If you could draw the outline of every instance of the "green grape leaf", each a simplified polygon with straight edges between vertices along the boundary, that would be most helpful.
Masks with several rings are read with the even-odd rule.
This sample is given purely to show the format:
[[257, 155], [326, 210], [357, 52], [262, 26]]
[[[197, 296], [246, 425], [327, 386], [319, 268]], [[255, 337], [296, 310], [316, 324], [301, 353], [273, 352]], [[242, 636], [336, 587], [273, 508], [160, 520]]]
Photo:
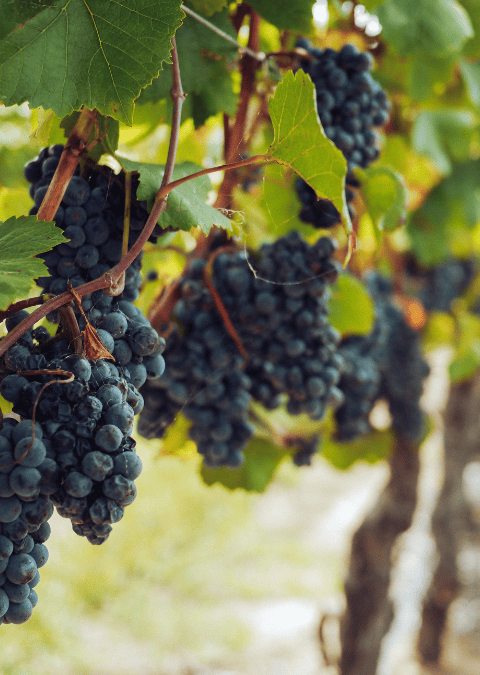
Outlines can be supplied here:
[[271, 481], [278, 466], [284, 457], [292, 452], [276, 445], [265, 439], [254, 437], [243, 450], [244, 456], [244, 462], [237, 470], [226, 467], [214, 468], [201, 467], [201, 477], [207, 485], [219, 483], [230, 489], [241, 488], [248, 491], [263, 492]]
[[362, 183], [362, 196], [367, 210], [376, 228], [381, 231], [391, 231], [404, 224], [406, 209], [407, 192], [402, 176], [389, 166], [379, 165], [357, 172]]
[[0, 310], [4, 310], [17, 299], [28, 294], [36, 278], [49, 275], [45, 263], [40, 259], [33, 256], [51, 249], [56, 245], [65, 241], [62, 231], [53, 223], [40, 221], [34, 216], [17, 218], [13, 217], [0, 224]]
[[422, 101], [428, 98], [434, 90], [434, 86], [438, 83], [443, 83], [449, 80], [454, 66], [456, 62], [456, 58], [451, 56], [445, 57], [438, 57], [430, 56], [427, 58], [419, 58], [415, 56], [409, 60], [409, 67], [408, 90], [411, 97], [417, 101]]
[[461, 311], [457, 317], [457, 331], [459, 335], [454, 358], [449, 366], [449, 375], [452, 382], [456, 383], [467, 380], [477, 371], [480, 364], [480, 318], [472, 313], [465, 311]]
[[325, 438], [320, 448], [320, 454], [334, 466], [339, 469], [344, 470], [348, 469], [357, 461], [364, 461], [372, 464], [388, 458], [391, 454], [393, 450], [394, 439], [392, 433], [387, 431], [373, 431], [373, 432], [350, 443], [339, 443], [330, 438]]
[[461, 0], [461, 4], [468, 13], [474, 30], [474, 36], [469, 39], [464, 46], [463, 53], [467, 56], [478, 56], [480, 53], [480, 15], [478, 3], [478, 0]]
[[[114, 155], [118, 147], [119, 135], [119, 122], [111, 117], [99, 116], [97, 119], [97, 123], [91, 132], [88, 142], [93, 144], [87, 155], [96, 163], [103, 154], [110, 154]], [[59, 126], [64, 129], [65, 137], [69, 137], [78, 119], [80, 113], [74, 111], [71, 115], [64, 117]]]
[[476, 106], [480, 106], [480, 64], [476, 62], [471, 62], [464, 59], [460, 59], [459, 62], [461, 72], [469, 98]]
[[274, 132], [274, 139], [268, 151], [269, 156], [279, 163], [291, 168], [315, 190], [318, 198], [330, 199], [343, 217], [346, 233], [353, 231], [345, 198], [345, 177], [347, 164], [343, 155], [326, 136], [317, 114], [315, 88], [309, 76], [300, 70], [294, 75], [291, 70], [286, 73], [282, 81], [276, 88], [274, 95], [270, 100], [269, 110]]
[[51, 109], [61, 118], [84, 106], [131, 125], [135, 98], [139, 96], [141, 89], [150, 83], [170, 57], [171, 39], [182, 21], [181, 0], [119, 0], [108, 2], [101, 0], [53, 0], [48, 8], [42, 11], [0, 41], [0, 98], [5, 105], [20, 104], [28, 100], [30, 106]]
[[192, 6], [195, 11], [199, 13], [209, 17], [216, 13], [221, 11], [228, 4], [228, 0], [190, 0], [187, 4]]
[[417, 258], [427, 265], [434, 265], [445, 259], [449, 254], [448, 220], [445, 211], [443, 198], [435, 199], [436, 189], [434, 189], [420, 209], [413, 213], [407, 225], [407, 231], [410, 241], [411, 247]]
[[[236, 108], [237, 98], [233, 91], [232, 84], [231, 67], [237, 55], [237, 48], [188, 15], [176, 36], [176, 43], [182, 79], [182, 87], [188, 95], [182, 110], [182, 118], [193, 117], [197, 128], [209, 117], [222, 110], [233, 115]], [[172, 81], [170, 69], [165, 69], [142, 92], [138, 100], [139, 105], [166, 99], [170, 102], [170, 92]], [[226, 11], [211, 17], [211, 21], [219, 28], [234, 38], [236, 37]]]
[[161, 449], [162, 455], [173, 455], [185, 458], [194, 457], [197, 453], [196, 446], [194, 442], [189, 439], [188, 433], [192, 425], [180, 412], [175, 418], [173, 422], [168, 428], [164, 436], [161, 441]]
[[422, 337], [423, 341], [428, 347], [430, 349], [436, 348], [440, 346], [447, 345], [453, 342], [455, 338], [455, 319], [448, 313], [434, 311], [430, 313], [429, 312], [428, 321], [423, 331]]
[[[229, 219], [217, 210], [205, 203], [211, 188], [211, 184], [208, 174], [191, 180], [173, 189], [168, 196], [168, 208], [160, 217], [159, 224], [165, 228], [171, 225], [186, 231], [198, 226], [207, 235], [213, 225], [231, 231], [232, 223]], [[160, 186], [165, 166], [136, 162], [117, 155], [117, 159], [127, 171], [137, 171], [140, 175], [140, 183], [137, 193], [137, 199], [152, 202]], [[202, 168], [189, 162], [176, 164], [173, 174], [173, 181], [198, 171]]]
[[451, 159], [459, 161], [468, 157], [471, 143], [477, 127], [476, 117], [468, 110], [443, 110], [422, 111], [417, 115], [414, 125], [412, 135], [413, 146], [416, 151], [427, 156], [434, 161], [442, 173], [450, 173], [452, 166]]
[[230, 115], [234, 115], [236, 110], [238, 99], [232, 87], [232, 78], [221, 62], [216, 62], [212, 60], [209, 71], [209, 80], [200, 93], [193, 92], [190, 98], [191, 109], [191, 116], [193, 119], [195, 128], [198, 128], [204, 124], [208, 118], [216, 115], [220, 112], [224, 112]]
[[386, 0], [362, 0], [362, 4], [368, 12], [370, 12], [376, 8], [383, 2]]
[[387, 0], [374, 11], [382, 26], [382, 36], [393, 48], [399, 55], [406, 56], [413, 54], [442, 57], [453, 54], [461, 50], [466, 41], [474, 35], [472, 24], [467, 13], [459, 3], [454, 0]]
[[33, 17], [51, 5], [52, 3], [45, 0], [23, 0], [19, 2], [19, 0], [0, 0], [0, 40], [16, 29], [19, 25]]
[[249, 0], [250, 6], [268, 22], [281, 29], [309, 33], [312, 28], [313, 15], [312, 10], [315, 0]]
[[[469, 248], [473, 229], [480, 220], [480, 161], [472, 160], [459, 164], [453, 164], [453, 172], [430, 191], [426, 200], [417, 211], [412, 214], [407, 225], [407, 232], [415, 255], [423, 262], [428, 265], [436, 264], [451, 255], [452, 249], [459, 255], [469, 256]], [[459, 243], [465, 248], [459, 250]]]
[[358, 335], [368, 334], [372, 330], [375, 316], [375, 309], [374, 304], [364, 285], [354, 276], [345, 273], [340, 275], [335, 283], [331, 288], [331, 296], [328, 303], [329, 313], [329, 320], [332, 326], [341, 333], [342, 337], [353, 334]]
[[274, 163], [264, 166], [264, 179], [261, 185], [261, 197], [259, 203], [262, 208], [269, 229], [277, 237], [281, 237], [292, 231], [297, 231], [304, 236], [309, 236], [312, 232], [312, 226], [301, 221], [298, 216], [302, 208], [295, 187], [296, 176], [292, 171], [290, 176], [281, 165]]

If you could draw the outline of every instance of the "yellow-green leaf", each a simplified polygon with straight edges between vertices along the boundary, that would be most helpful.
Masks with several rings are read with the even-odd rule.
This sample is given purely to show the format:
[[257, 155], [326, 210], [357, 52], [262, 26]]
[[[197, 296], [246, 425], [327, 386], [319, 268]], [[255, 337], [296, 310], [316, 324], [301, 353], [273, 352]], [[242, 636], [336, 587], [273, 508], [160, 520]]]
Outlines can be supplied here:
[[364, 285], [354, 276], [345, 273], [340, 275], [337, 281], [332, 287], [332, 294], [328, 304], [330, 314], [329, 319], [332, 326], [344, 336], [353, 334], [357, 335], [368, 334], [372, 329], [375, 316], [374, 304]]
[[326, 136], [318, 116], [316, 105], [315, 88], [309, 76], [300, 70], [295, 74], [291, 71], [287, 72], [282, 81], [277, 87], [269, 105], [269, 110], [274, 130], [274, 139], [269, 149], [269, 156], [279, 163], [291, 168], [315, 190], [318, 198], [330, 199], [342, 215], [346, 232], [350, 233], [352, 228], [345, 199], [345, 178], [347, 163], [342, 153]]
[[62, 243], [65, 239], [60, 229], [56, 227], [54, 223], [37, 220], [35, 216], [17, 218], [13, 217], [0, 224], [0, 310], [5, 310], [9, 305], [29, 292], [35, 279], [41, 276], [47, 276], [48, 272], [45, 263], [40, 259], [33, 256], [51, 249], [56, 245]]

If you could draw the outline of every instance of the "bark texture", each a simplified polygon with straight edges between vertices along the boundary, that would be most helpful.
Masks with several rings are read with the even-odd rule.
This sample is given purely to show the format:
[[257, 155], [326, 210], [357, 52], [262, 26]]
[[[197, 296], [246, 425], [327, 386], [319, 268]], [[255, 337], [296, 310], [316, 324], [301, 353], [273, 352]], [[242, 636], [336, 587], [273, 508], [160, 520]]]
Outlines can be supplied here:
[[375, 505], [353, 537], [349, 569], [345, 585], [347, 607], [341, 621], [341, 635], [342, 653], [340, 661], [340, 675], [375, 675], [382, 639], [388, 631], [393, 617], [392, 604], [388, 597], [390, 582], [392, 548], [398, 536], [410, 527], [417, 500], [417, 486], [419, 471], [418, 445], [399, 438], [390, 461], [391, 477]]
[[438, 563], [431, 584], [424, 601], [422, 615], [422, 623], [418, 643], [419, 658], [425, 663], [436, 663], [441, 656], [443, 635], [450, 605], [460, 592], [461, 586], [457, 564], [457, 557], [462, 539], [471, 528], [472, 524], [469, 507], [465, 499], [462, 488], [462, 477], [465, 466], [480, 454], [480, 372], [472, 380], [452, 386], [444, 418], [445, 422], [444, 444], [445, 468], [444, 484], [432, 518], [432, 533], [435, 539], [438, 555]]

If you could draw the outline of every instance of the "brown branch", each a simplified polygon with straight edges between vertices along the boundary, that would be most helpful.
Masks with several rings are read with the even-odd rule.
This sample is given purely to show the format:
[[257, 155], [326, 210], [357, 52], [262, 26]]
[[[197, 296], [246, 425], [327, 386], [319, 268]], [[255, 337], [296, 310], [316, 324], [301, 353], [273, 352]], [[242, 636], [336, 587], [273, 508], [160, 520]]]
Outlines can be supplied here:
[[[259, 63], [247, 54], [241, 58], [240, 69], [242, 79], [240, 97], [234, 125], [229, 131], [227, 164], [232, 164], [241, 154], [244, 144], [247, 112], [250, 100], [255, 87], [255, 76]], [[216, 208], [230, 209], [232, 205], [232, 193], [237, 181], [237, 177], [233, 171], [225, 174], [224, 178], [220, 187], [215, 205]], [[250, 26], [248, 44], [249, 49], [258, 52], [259, 40], [259, 16], [252, 10], [250, 16]]]
[[340, 661], [340, 675], [375, 675], [382, 640], [389, 628], [393, 617], [392, 604], [388, 597], [390, 578], [392, 549], [399, 535], [410, 527], [417, 500], [416, 490], [419, 471], [418, 446], [404, 439], [397, 438], [393, 454], [390, 461], [391, 477], [375, 505], [353, 537], [349, 568], [345, 586], [347, 607], [341, 622], [342, 655]]
[[73, 342], [74, 352], [75, 354], [80, 355], [84, 353], [84, 347], [82, 337], [75, 314], [72, 307], [65, 305], [58, 309], [61, 319], [62, 327], [62, 331], [64, 335], [69, 341]]
[[225, 161], [227, 161], [230, 145], [230, 123], [228, 114], [224, 112], [223, 116], [224, 138], [224, 151], [223, 156]]
[[[79, 297], [95, 291], [108, 289], [112, 294], [118, 294], [123, 290], [119, 282], [123, 273], [137, 257], [150, 237], [167, 203], [166, 198], [169, 192], [175, 185], [171, 184], [170, 190], [163, 184], [171, 179], [178, 142], [179, 124], [175, 122], [172, 126], [171, 136], [175, 139], [170, 141], [166, 167], [159, 193], [163, 191], [162, 195], [157, 197], [148, 219], [136, 242], [119, 263], [101, 277], [75, 288], [75, 293]], [[4, 338], [0, 341], [0, 356], [27, 330], [51, 312], [66, 304], [76, 298], [69, 290], [53, 298], [32, 313]], [[173, 78], [172, 96], [174, 100], [174, 119], [179, 120], [181, 115], [181, 107], [184, 99], [175, 42], [172, 37], [172, 60], [174, 73]]]
[[0, 322], [4, 321], [4, 320], [17, 312], [34, 306], [43, 304], [49, 300], [52, 296], [49, 294], [43, 294], [45, 295], [38, 296], [20, 301], [12, 304], [5, 310], [0, 312]]
[[52, 221], [64, 196], [65, 192], [79, 162], [81, 155], [85, 153], [91, 131], [95, 123], [99, 111], [92, 111], [83, 107], [75, 125], [68, 139], [59, 161], [57, 168], [40, 207], [37, 214], [37, 220]]
[[[185, 93], [182, 86], [178, 56], [175, 39], [174, 37], [171, 38], [172, 48], [171, 54], [172, 58], [172, 86], [170, 93], [173, 103], [173, 108], [172, 123], [169, 143], [169, 147], [165, 169], [160, 189], [164, 188], [171, 181], [177, 152], [181, 122], [181, 117], [182, 107], [186, 97]], [[156, 198], [160, 198], [160, 191], [156, 194]]]
[[452, 386], [444, 416], [444, 450], [445, 474], [444, 483], [432, 519], [432, 530], [438, 553], [438, 563], [423, 604], [422, 623], [418, 641], [418, 650], [420, 658], [423, 662], [433, 664], [441, 658], [442, 644], [449, 608], [461, 590], [461, 582], [457, 562], [460, 547], [467, 534], [470, 517], [470, 509], [463, 493], [463, 472], [467, 464], [475, 459], [479, 455], [480, 421], [480, 373], [477, 373], [472, 379]]
[[204, 269], [203, 275], [203, 279], [206, 286], [211, 295], [217, 309], [221, 317], [227, 331], [234, 342], [238, 350], [243, 357], [248, 360], [248, 355], [234, 326], [231, 320], [220, 296], [211, 279], [213, 272], [213, 264], [216, 256], [225, 251], [223, 248], [217, 250], [211, 255], [210, 259]]
[[168, 331], [168, 326], [170, 322], [170, 317], [176, 302], [180, 299], [181, 295], [180, 287], [181, 281], [181, 277], [172, 282], [168, 287], [164, 288], [160, 295], [151, 306], [148, 314], [148, 318], [153, 328], [155, 328], [160, 335], [165, 336], [165, 332]]

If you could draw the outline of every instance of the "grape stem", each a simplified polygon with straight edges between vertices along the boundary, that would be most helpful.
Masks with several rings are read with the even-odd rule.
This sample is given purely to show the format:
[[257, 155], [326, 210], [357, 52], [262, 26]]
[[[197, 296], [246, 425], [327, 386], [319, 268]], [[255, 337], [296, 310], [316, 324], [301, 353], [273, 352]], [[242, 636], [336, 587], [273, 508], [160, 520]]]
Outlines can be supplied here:
[[[268, 161], [268, 155], [258, 155], [242, 160], [217, 167], [205, 169], [175, 181], [171, 182], [175, 160], [180, 127], [181, 109], [185, 96], [181, 83], [180, 72], [176, 47], [174, 38], [172, 38], [172, 53], [173, 85], [171, 91], [174, 108], [169, 150], [164, 175], [152, 209], [148, 219], [136, 242], [119, 263], [99, 278], [77, 287], [74, 292], [80, 297], [98, 290], [108, 289], [112, 295], [121, 294], [122, 288], [119, 282], [123, 274], [140, 253], [151, 235], [161, 214], [166, 208], [168, 194], [175, 188], [191, 179], [217, 171], [228, 171], [254, 163]], [[35, 310], [19, 324], [6, 336], [0, 341], [0, 357], [25, 332], [49, 313], [72, 301], [75, 297], [71, 291], [67, 291], [53, 298]], [[84, 122], [86, 127], [88, 121], [91, 125], [88, 133], [90, 133], [95, 117], [91, 118], [86, 114]]]
[[84, 347], [82, 337], [75, 314], [71, 306], [66, 305], [59, 308], [59, 312], [61, 319], [62, 327], [62, 331], [69, 342], [73, 344], [73, 350], [75, 354], [80, 355], [84, 353]]
[[[72, 133], [69, 138], [52, 181], [56, 186], [55, 190], [48, 189], [37, 217], [49, 220], [54, 216], [70, 179], [78, 163], [81, 150], [76, 158], [66, 149], [72, 147], [85, 148], [97, 115], [97, 111], [93, 112], [83, 108]], [[121, 288], [117, 281], [138, 255], [149, 238], [161, 214], [166, 207], [168, 191], [164, 196], [156, 198], [152, 211], [137, 241], [120, 263], [99, 278], [76, 288], [75, 292], [80, 297], [97, 290]], [[181, 82], [181, 77], [175, 38], [171, 37], [173, 83], [171, 91], [173, 102], [173, 118], [167, 162], [160, 190], [171, 180], [174, 167], [180, 127], [181, 110], [185, 96]], [[0, 341], [0, 356], [25, 332], [48, 314], [75, 299], [73, 292], [67, 291], [53, 298], [35, 310], [6, 336]], [[62, 163], [64, 159], [65, 171], [59, 171]]]
[[97, 118], [98, 114], [96, 110], [91, 111], [83, 106], [73, 129], [68, 139], [59, 161], [57, 168], [39, 209], [37, 213], [38, 220], [53, 221], [55, 215], [62, 200], [69, 183], [79, 162], [81, 155], [87, 151], [88, 140]]
[[10, 316], [21, 310], [38, 305], [45, 303], [53, 296], [49, 294], [45, 294], [43, 295], [30, 298], [11, 304], [6, 310], [0, 312], [0, 323]]
[[131, 206], [132, 177], [132, 171], [125, 171], [125, 193], [124, 216], [123, 234], [122, 249], [122, 259], [128, 251], [128, 245], [130, 228]]
[[229, 35], [203, 17], [184, 5], [181, 6], [184, 12], [217, 34], [225, 40], [234, 45], [242, 52], [249, 55], [252, 58], [260, 62], [264, 61], [266, 57], [264, 53], [255, 51], [249, 47], [245, 47], [243, 46]]
[[[240, 63], [241, 81], [241, 89], [239, 102], [233, 127], [228, 129], [228, 152], [226, 152], [226, 163], [230, 164], [241, 155], [244, 144], [248, 106], [255, 87], [255, 76], [259, 63], [247, 53], [242, 58]], [[225, 173], [215, 204], [216, 208], [230, 209], [233, 189], [237, 181], [237, 175], [233, 172]], [[259, 39], [259, 16], [254, 10], [250, 10], [250, 20], [248, 44], [248, 48], [254, 52], [258, 51]]]
[[[55, 375], [61, 375], [69, 378], [66, 380], [53, 380], [45, 384], [41, 389], [35, 401], [32, 416], [32, 437], [31, 442], [27, 444], [23, 454], [12, 462], [6, 465], [0, 467], [0, 471], [4, 470], [21, 463], [22, 460], [25, 459], [35, 440], [35, 414], [37, 405], [41, 395], [47, 386], [56, 383], [68, 383], [74, 381], [74, 373], [58, 368], [56, 369], [44, 369], [25, 371], [18, 371], [17, 375], [20, 376]], [[3, 413], [2, 415], [2, 427], [3, 425]]]
[[248, 355], [234, 326], [219, 294], [212, 281], [213, 271], [213, 265], [216, 257], [225, 251], [227, 247], [222, 247], [212, 253], [204, 269], [203, 275], [203, 279], [206, 286], [211, 295], [217, 309], [221, 317], [226, 329], [236, 346], [241, 355], [248, 361]]

